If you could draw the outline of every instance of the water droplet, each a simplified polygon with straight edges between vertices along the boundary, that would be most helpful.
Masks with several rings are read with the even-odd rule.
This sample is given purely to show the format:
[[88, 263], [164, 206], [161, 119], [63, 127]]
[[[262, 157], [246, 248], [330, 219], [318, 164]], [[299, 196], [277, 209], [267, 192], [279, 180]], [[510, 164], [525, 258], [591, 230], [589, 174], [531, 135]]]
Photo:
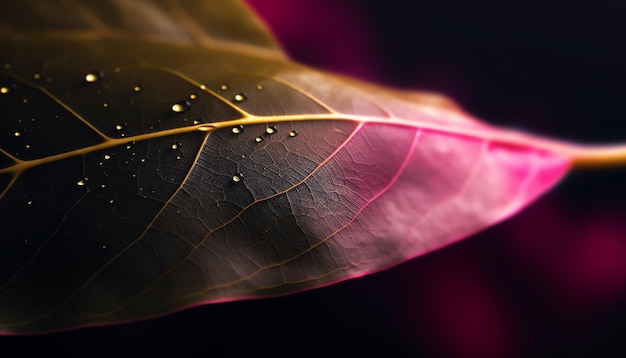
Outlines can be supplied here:
[[234, 96], [234, 100], [237, 102], [242, 102], [246, 100], [247, 98], [243, 93], [239, 93]]
[[111, 205], [113, 205], [117, 203], [118, 199], [116, 196], [114, 196], [108, 200], [108, 203]]
[[238, 134], [242, 133], [244, 129], [243, 125], [239, 125], [232, 128], [231, 131], [234, 134]]
[[107, 249], [108, 246], [106, 244], [102, 244], [104, 245], [101, 245], [102, 250], [103, 249]]
[[25, 98], [21, 101], [25, 104], [27, 104], [28, 103], [28, 99], [26, 98]]
[[39, 73], [35, 73], [34, 75], [33, 73], [33, 79], [37, 80], [41, 78], [41, 75]]
[[104, 102], [103, 104], [103, 108], [108, 108], [109, 107], [109, 103], [108, 102]]
[[99, 71], [93, 71], [85, 75], [85, 81], [89, 83], [93, 83], [97, 82], [101, 80], [103, 76], [103, 73]]
[[31, 199], [29, 200], [27, 200], [26, 204], [28, 205], [32, 205], [34, 201]]
[[226, 84], [222, 84], [220, 87], [221, 90], [223, 91], [228, 90], [228, 86]]
[[263, 88], [264, 88], [262, 84], [260, 84], [256, 86], [257, 90], [263, 90]]
[[191, 105], [189, 101], [179, 101], [172, 105], [171, 109], [173, 112], [180, 113], [184, 112], [188, 110], [189, 110]]
[[117, 130], [121, 130], [125, 129], [126, 125], [126, 123], [122, 123], [124, 124], [117, 124], [115, 128]]
[[232, 181], [236, 183], [241, 181], [242, 179], [243, 181], [243, 175], [242, 173], [238, 173], [238, 174], [233, 176], [232, 179]]
[[192, 93], [189, 95], [189, 99], [192, 100], [193, 100], [197, 99], [197, 95], [196, 93]]
[[84, 178], [79, 180], [76, 182], [77, 187], [78, 186], [85, 186], [86, 184], [86, 182], [87, 178]]
[[200, 84], [200, 89], [205, 90], [207, 89], [207, 86], [203, 84], [201, 86]]
[[193, 124], [196, 124], [194, 125], [205, 123], [201, 120], [195, 120], [194, 119]]
[[102, 183], [100, 186], [102, 187], [100, 188], [105, 188], [106, 187], [106, 183]]
[[105, 154], [104, 157], [105, 160], [107, 160], [111, 159], [111, 155], [109, 154]]
[[276, 133], [278, 130], [276, 126], [270, 126], [266, 128], [266, 133], [271, 135], [272, 134]]
[[261, 136], [259, 136], [255, 138], [255, 142], [260, 143], [264, 140], [263, 139]]
[[184, 156], [181, 154], [177, 154], [176, 159], [179, 160], [183, 158]]
[[142, 162], [146, 162], [146, 158], [141, 158], [141, 162], [144, 163]]
[[289, 132], [289, 136], [292, 137], [296, 137], [298, 135], [297, 131], [293, 130]]
[[142, 87], [138, 85], [137, 85], [133, 87], [133, 91], [136, 92], [140, 92], [142, 89]]
[[2, 86], [4, 87], [0, 87], [0, 93], [2, 94], [6, 94], [10, 92], [10, 88], [8, 87]]
[[31, 147], [31, 145], [30, 144], [26, 144], [25, 147], [25, 149], [30, 149]]
[[15, 137], [19, 137], [23, 134], [21, 132], [17, 131], [15, 133], [14, 131], [14, 135]]
[[180, 149], [182, 147], [182, 143], [178, 142], [177, 143], [173, 143], [171, 146], [171, 149], [174, 150]]

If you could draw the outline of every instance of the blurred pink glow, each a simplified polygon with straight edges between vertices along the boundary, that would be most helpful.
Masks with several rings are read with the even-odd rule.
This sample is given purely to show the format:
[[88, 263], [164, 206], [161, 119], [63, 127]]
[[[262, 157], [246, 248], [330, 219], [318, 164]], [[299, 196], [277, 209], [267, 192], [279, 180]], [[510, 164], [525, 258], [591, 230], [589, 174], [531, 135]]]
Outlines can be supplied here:
[[481, 271], [470, 261], [458, 256], [457, 260], [447, 262], [446, 266], [433, 277], [429, 281], [428, 293], [429, 299], [424, 307], [426, 316], [426, 321], [433, 330], [433, 339], [437, 346], [432, 349], [444, 350], [450, 356], [461, 357], [498, 357], [511, 356], [513, 352], [520, 351], [515, 340], [519, 335], [515, 325], [510, 324], [515, 321], [513, 315], [503, 301], [486, 281]]
[[367, 13], [357, 6], [353, 6], [350, 2], [341, 2], [330, 0], [302, 1], [270, 0], [245, 0], [265, 21], [293, 58], [301, 62], [308, 64], [360, 78], [375, 79], [380, 71], [378, 63], [379, 55], [375, 46], [378, 41], [371, 41], [375, 34], [370, 30]]
[[510, 236], [522, 259], [527, 261], [530, 269], [541, 270], [539, 279], [546, 285], [546, 289], [552, 298], [573, 310], [592, 313], [612, 303], [626, 292], [626, 224], [610, 212], [601, 210], [590, 211], [586, 217], [567, 217], [562, 210], [549, 203], [544, 203], [522, 214], [518, 220], [513, 220], [508, 227]]

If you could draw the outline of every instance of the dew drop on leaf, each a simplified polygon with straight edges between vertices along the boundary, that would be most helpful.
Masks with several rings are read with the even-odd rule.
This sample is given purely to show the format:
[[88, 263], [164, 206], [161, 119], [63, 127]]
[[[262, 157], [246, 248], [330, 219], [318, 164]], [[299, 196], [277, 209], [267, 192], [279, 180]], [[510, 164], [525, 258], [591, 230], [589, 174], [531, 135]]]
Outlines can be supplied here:
[[220, 87], [220, 89], [224, 91], [228, 89], [228, 86], [226, 84], [222, 84]]
[[259, 136], [255, 138], [255, 142], [260, 143], [264, 140], [263, 139], [261, 136]]
[[79, 186], [85, 186], [86, 184], [86, 178], [82, 179], [81, 179], [76, 182], [76, 185]]
[[37, 80], [41, 78], [41, 75], [38, 73], [36, 73], [32, 75], [33, 79]]
[[242, 133], [244, 129], [243, 125], [239, 125], [232, 128], [231, 131], [234, 134], [238, 134]]
[[10, 92], [10, 91], [9, 87], [3, 86], [4, 87], [0, 87], [0, 94], [6, 94]]
[[271, 135], [272, 134], [276, 133], [278, 130], [276, 126], [270, 126], [266, 128], [266, 133]]
[[104, 102], [103, 104], [103, 108], [108, 108], [109, 104], [110, 103]]
[[176, 113], [181, 113], [186, 111], [190, 109], [191, 105], [189, 101], [179, 101], [172, 105], [171, 110]]
[[111, 155], [109, 154], [105, 154], [104, 157], [105, 160], [107, 160], [111, 159]]
[[240, 93], [234, 96], [234, 100], [237, 102], [242, 102], [246, 100], [248, 98], [242, 93]]
[[262, 84], [260, 84], [256, 86], [257, 90], [263, 90], [263, 88], [264, 88]]
[[140, 92], [142, 89], [142, 87], [138, 85], [137, 85], [133, 87], [133, 91], [136, 92]]
[[296, 137], [298, 135], [297, 131], [293, 130], [289, 132], [289, 136], [292, 137]]
[[126, 128], [126, 123], [122, 123], [124, 124], [117, 124], [115, 127], [116, 130], [122, 130]]
[[14, 131], [14, 135], [15, 137], [19, 137], [23, 134], [21, 132], [17, 131], [15, 133]]
[[103, 77], [103, 73], [99, 71], [93, 71], [85, 75], [85, 81], [89, 83], [94, 83], [100, 81]]
[[171, 149], [174, 150], [180, 149], [182, 147], [182, 143], [178, 142], [171, 144]]
[[193, 100], [197, 99], [197, 95], [196, 93], [192, 93], [189, 95], [189, 99], [192, 100]]
[[232, 179], [232, 181], [236, 183], [240, 182], [243, 178], [243, 174], [242, 173], [238, 173], [238, 174], [233, 176]]

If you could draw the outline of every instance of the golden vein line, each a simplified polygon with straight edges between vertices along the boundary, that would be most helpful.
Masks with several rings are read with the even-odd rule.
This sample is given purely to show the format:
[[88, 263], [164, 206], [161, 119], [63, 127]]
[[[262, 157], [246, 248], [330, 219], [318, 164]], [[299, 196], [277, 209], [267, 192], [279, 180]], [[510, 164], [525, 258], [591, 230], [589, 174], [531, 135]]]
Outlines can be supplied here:
[[19, 176], [19, 173], [14, 173], [11, 179], [7, 185], [4, 189], [0, 194], [0, 198], [1, 200], [8, 191], [9, 191], [12, 186], [17, 180]]
[[153, 69], [165, 72], [173, 75], [195, 86], [199, 89], [210, 94], [230, 107], [234, 109], [238, 112], [244, 117], [248, 117], [252, 116], [252, 115], [235, 105], [233, 103], [205, 85], [194, 80], [194, 79], [179, 71], [168, 67], [149, 64], [142, 64], [141, 67]]
[[193, 126], [181, 127], [167, 130], [120, 138], [111, 138], [104, 142], [95, 145], [36, 159], [30, 160], [22, 160], [11, 166], [0, 169], [0, 174], [9, 173], [20, 173], [31, 168], [57, 161], [91, 153], [95, 151], [102, 150], [126, 144], [135, 141], [135, 142], [179, 134], [201, 131], [207, 132], [219, 127], [208, 124], [202, 124]]
[[626, 146], [621, 145], [609, 146], [588, 146], [575, 144], [512, 131], [475, 128], [476, 129], [452, 127], [441, 124], [401, 119], [390, 119], [374, 117], [350, 115], [349, 116], [330, 114], [313, 114], [266, 116], [259, 116], [248, 114], [243, 118], [239, 119], [188, 126], [122, 138], [109, 138], [104, 142], [91, 146], [36, 159], [20, 161], [14, 165], [0, 169], [0, 174], [9, 173], [18, 173], [36, 166], [117, 146], [133, 141], [139, 141], [196, 131], [206, 131], [239, 125], [245, 125], [264, 124], [268, 122], [276, 123], [296, 121], [313, 121], [340, 120], [353, 121], [365, 124], [378, 124], [402, 126], [417, 129], [423, 129], [473, 138], [481, 139], [500, 144], [523, 147], [530, 147], [571, 157], [573, 161], [580, 160], [581, 165], [590, 165], [615, 164], [616, 160], [626, 161]]
[[338, 112], [328, 106], [323, 102], [315, 96], [303, 90], [302, 88], [280, 78], [275, 76], [264, 76], [256, 74], [251, 74], [251, 73], [247, 75], [249, 75], [261, 78], [269, 79], [282, 84], [292, 89], [308, 98], [328, 112], [332, 114], [338, 114]]
[[69, 112], [101, 137], [102, 139], [107, 140], [112, 139], [103, 133], [83, 117], [62, 101], [42, 86], [20, 77], [14, 74], [5, 72], [3, 70], [2, 74], [12, 78], [38, 90], [43, 93], [62, 107]]

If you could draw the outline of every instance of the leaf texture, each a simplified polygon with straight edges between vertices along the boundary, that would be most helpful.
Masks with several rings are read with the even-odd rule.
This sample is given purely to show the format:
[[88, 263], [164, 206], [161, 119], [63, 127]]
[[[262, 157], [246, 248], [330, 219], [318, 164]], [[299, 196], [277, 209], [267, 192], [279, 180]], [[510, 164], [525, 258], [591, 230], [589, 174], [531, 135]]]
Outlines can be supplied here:
[[57, 4], [9, 2], [2, 3], [0, 41], [0, 216], [0, 332], [7, 334], [50, 331], [148, 318], [200, 304], [279, 295], [317, 287], [378, 271], [466, 237], [512, 214], [557, 182], [568, 169], [570, 158], [528, 145], [524, 136], [497, 130], [460, 111], [452, 102], [431, 94], [394, 91], [315, 71], [287, 60], [258, 22], [239, 2], [164, 1], [70, 1]]

